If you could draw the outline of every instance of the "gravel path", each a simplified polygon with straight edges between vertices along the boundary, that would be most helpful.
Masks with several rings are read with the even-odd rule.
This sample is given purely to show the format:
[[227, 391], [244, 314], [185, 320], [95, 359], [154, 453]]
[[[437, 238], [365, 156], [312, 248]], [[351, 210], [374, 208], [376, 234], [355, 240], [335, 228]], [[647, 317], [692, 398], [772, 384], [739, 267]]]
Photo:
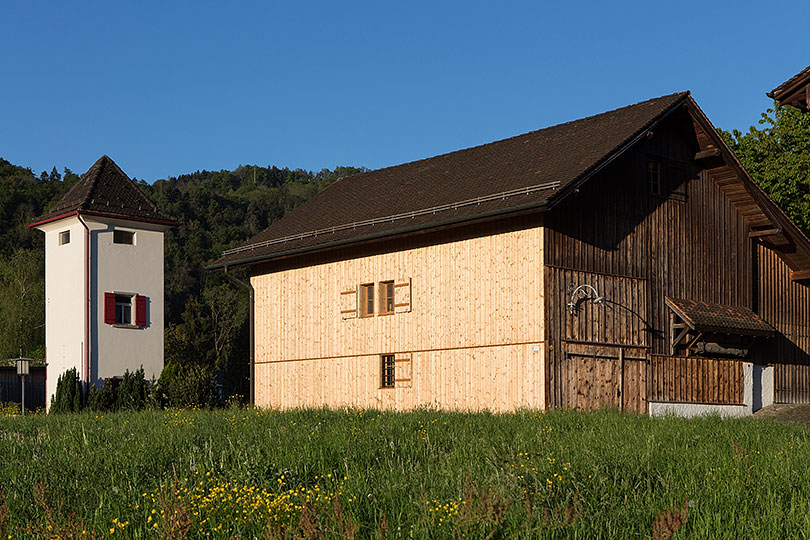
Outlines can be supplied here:
[[754, 418], [763, 419], [767, 419], [792, 423], [810, 427], [810, 404], [775, 404], [764, 408], [754, 414]]

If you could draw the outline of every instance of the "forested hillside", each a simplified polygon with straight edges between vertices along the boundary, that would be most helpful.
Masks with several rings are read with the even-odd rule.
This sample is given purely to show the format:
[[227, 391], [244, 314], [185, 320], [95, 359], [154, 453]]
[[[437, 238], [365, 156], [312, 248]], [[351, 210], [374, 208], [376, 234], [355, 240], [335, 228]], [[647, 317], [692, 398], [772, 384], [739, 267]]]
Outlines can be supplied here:
[[[182, 226], [167, 232], [165, 246], [166, 316], [166, 369], [161, 381], [169, 400], [184, 401], [192, 394], [211, 400], [206, 383], [216, 371], [221, 371], [225, 395], [246, 392], [247, 302], [246, 292], [219, 274], [206, 272], [203, 266], [219, 256], [224, 249], [238, 245], [338, 178], [364, 169], [342, 167], [317, 173], [273, 167], [243, 166], [233, 171], [201, 171], [149, 184], [141, 181], [139, 185], [164, 211], [180, 221]], [[70, 188], [79, 177], [67, 168], [61, 175], [56, 169], [40, 175], [0, 158], [0, 359], [14, 358], [20, 354], [44, 361], [44, 234], [27, 226]]]

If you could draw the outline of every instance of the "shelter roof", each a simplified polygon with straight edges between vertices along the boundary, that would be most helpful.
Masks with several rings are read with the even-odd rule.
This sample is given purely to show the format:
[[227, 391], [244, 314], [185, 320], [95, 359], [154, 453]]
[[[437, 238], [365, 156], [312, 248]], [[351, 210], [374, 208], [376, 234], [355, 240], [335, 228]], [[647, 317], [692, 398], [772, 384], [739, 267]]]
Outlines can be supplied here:
[[687, 299], [678, 299], [667, 297], [666, 303], [691, 329], [699, 332], [732, 334], [750, 336], [772, 336], [776, 333], [773, 327], [748, 308], [731, 306]]

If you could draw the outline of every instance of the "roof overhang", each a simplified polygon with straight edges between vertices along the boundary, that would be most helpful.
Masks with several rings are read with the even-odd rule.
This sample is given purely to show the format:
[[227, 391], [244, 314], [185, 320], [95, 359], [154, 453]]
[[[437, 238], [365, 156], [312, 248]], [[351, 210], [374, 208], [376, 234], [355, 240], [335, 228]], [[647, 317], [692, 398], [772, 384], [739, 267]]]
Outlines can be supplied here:
[[777, 101], [782, 105], [790, 105], [806, 112], [810, 107], [810, 67], [807, 67], [796, 75], [776, 88], [765, 94], [769, 97]]
[[454, 227], [477, 223], [487, 222], [534, 212], [541, 212], [547, 209], [548, 200], [516, 207], [485, 212], [471, 216], [466, 216], [442, 220], [426, 224], [383, 231], [350, 238], [343, 240], [329, 241], [310, 246], [279, 251], [271, 254], [265, 254], [250, 256], [248, 251], [246, 257], [233, 261], [215, 262], [204, 267], [207, 270], [220, 270], [268, 262], [305, 254], [312, 254], [324, 252], [340, 248], [358, 245], [381, 239], [393, 239], [414, 234], [428, 233]]
[[40, 226], [73, 216], [90, 216], [129, 221], [161, 225], [171, 228], [180, 226], [181, 223], [173, 221], [152, 219], [118, 215], [117, 214], [88, 211], [75, 210], [30, 223], [26, 226], [36, 228]]

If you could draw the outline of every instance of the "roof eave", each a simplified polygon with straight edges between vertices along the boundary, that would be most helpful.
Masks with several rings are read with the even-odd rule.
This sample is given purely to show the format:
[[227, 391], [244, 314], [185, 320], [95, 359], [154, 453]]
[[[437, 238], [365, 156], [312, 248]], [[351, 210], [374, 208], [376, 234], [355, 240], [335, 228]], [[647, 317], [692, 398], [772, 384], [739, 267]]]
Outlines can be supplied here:
[[162, 225], [172, 228], [180, 226], [182, 223], [176, 221], [156, 219], [141, 217], [137, 217], [108, 213], [79, 210], [75, 210], [42, 219], [29, 224], [26, 226], [33, 228], [60, 220], [71, 216], [78, 215], [101, 217], [146, 223]]
[[548, 205], [548, 200], [536, 202], [503, 209], [494, 210], [473, 215], [447, 219], [432, 223], [407, 227], [340, 240], [302, 247], [270, 254], [266, 254], [223, 262], [217, 261], [203, 268], [210, 271], [268, 262], [306, 253], [315, 253], [349, 245], [361, 244], [378, 239], [418, 232], [427, 232], [434, 229], [503, 217], [532, 210], [545, 210]]

